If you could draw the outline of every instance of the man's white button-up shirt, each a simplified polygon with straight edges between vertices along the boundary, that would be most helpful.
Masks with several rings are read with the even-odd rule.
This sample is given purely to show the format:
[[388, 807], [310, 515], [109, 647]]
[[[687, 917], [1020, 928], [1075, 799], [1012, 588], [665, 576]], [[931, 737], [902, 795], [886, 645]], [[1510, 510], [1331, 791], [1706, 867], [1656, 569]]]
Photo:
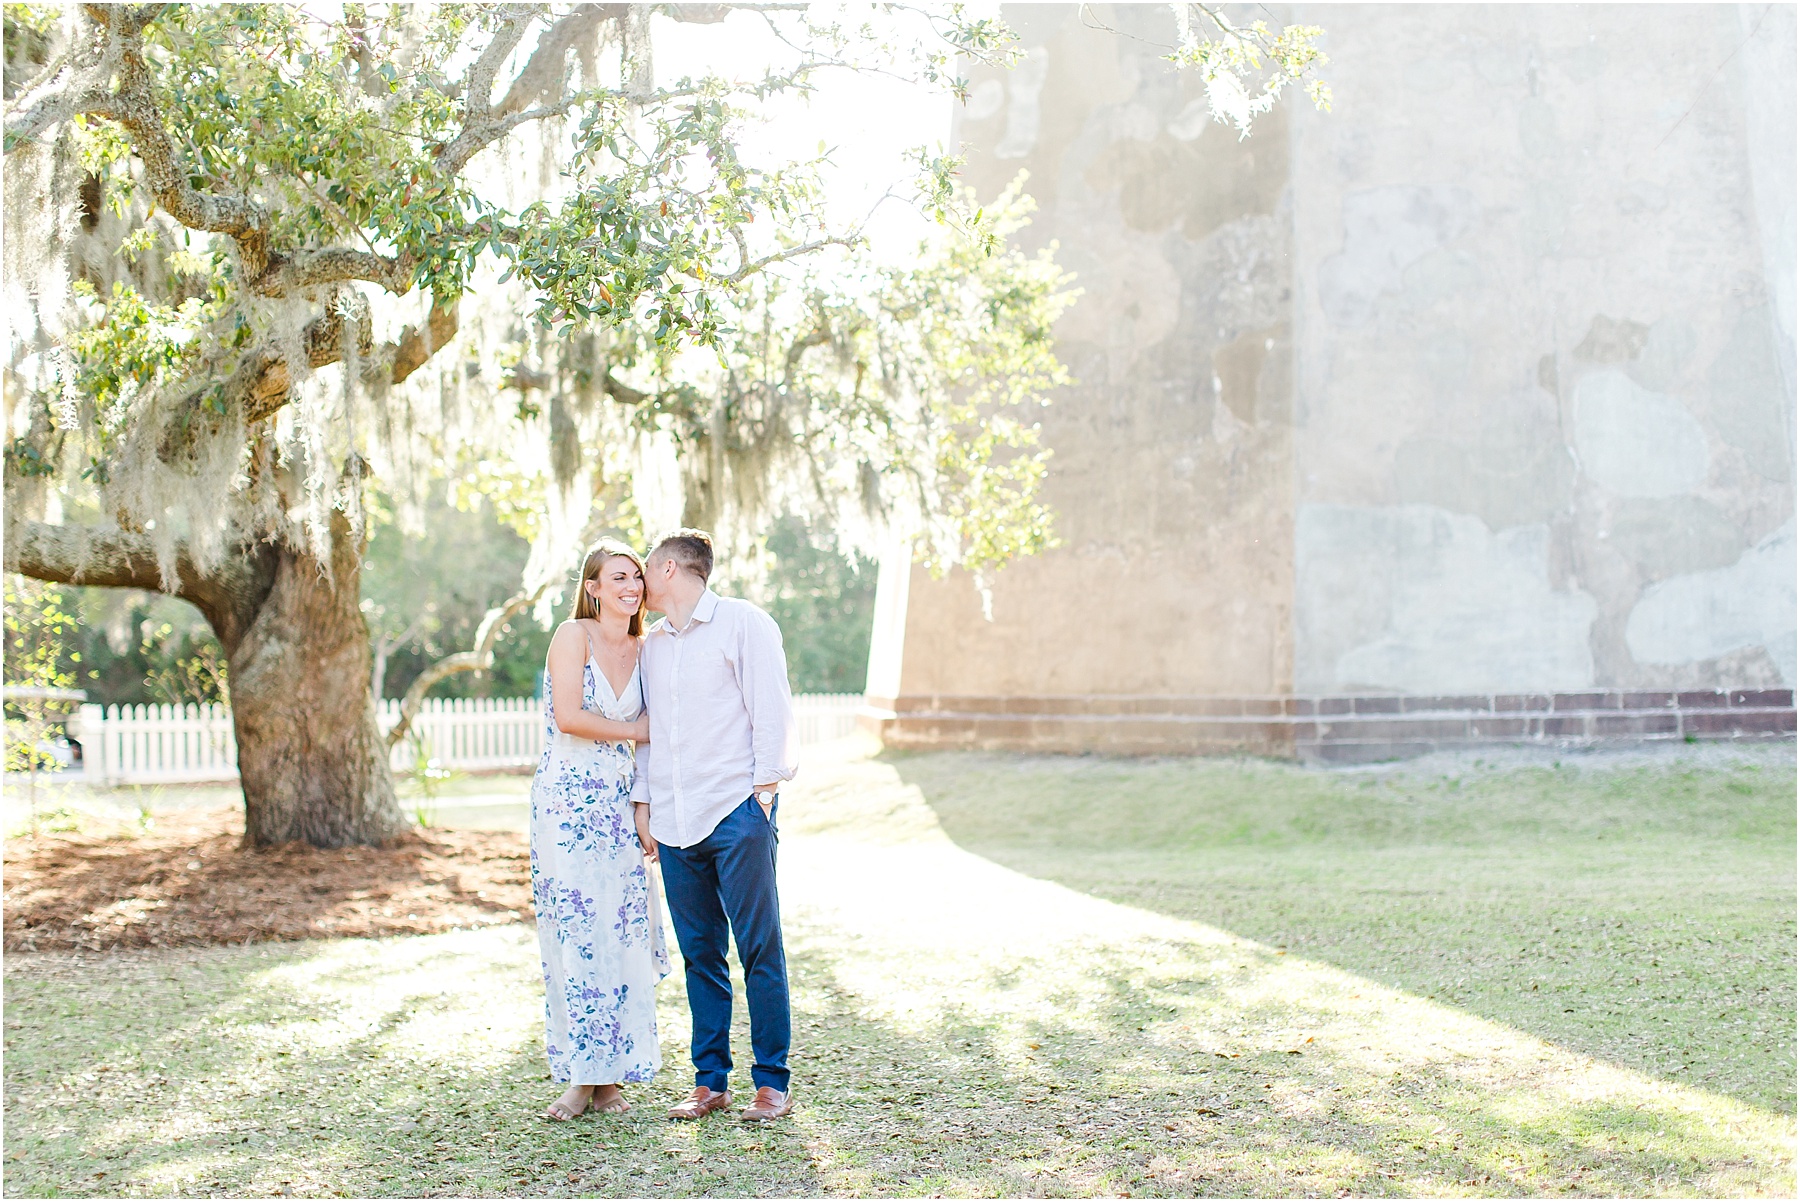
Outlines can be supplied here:
[[755, 785], [791, 780], [797, 771], [789, 686], [781, 633], [775, 621], [749, 601], [720, 597], [709, 589], [703, 593], [685, 629], [677, 631], [666, 616], [649, 628], [640, 654], [641, 676], [650, 726], [650, 742], [640, 750], [632, 798], [650, 805], [650, 831], [657, 842], [685, 848], [703, 841], [730, 812], [749, 797]]

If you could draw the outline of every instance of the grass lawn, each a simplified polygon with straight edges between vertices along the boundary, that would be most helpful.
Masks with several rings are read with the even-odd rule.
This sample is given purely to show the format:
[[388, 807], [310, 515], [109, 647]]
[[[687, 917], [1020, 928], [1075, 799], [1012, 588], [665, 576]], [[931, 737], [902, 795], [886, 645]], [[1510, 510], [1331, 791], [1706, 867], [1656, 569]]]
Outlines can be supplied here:
[[783, 805], [783, 887], [796, 1011], [796, 1116], [761, 1130], [719, 1119], [677, 1128], [659, 1109], [685, 1090], [686, 1015], [677, 974], [659, 992], [666, 1073], [653, 1087], [629, 1087], [633, 1114], [552, 1127], [532, 1117], [556, 1092], [544, 1077], [535, 939], [525, 926], [413, 937], [85, 956], [9, 955], [6, 963], [6, 1195], [302, 1194], [751, 1195], [764, 1194], [1791, 1195], [1794, 1188], [1794, 775], [1791, 748], [1749, 757], [1702, 753], [1556, 767], [1451, 763], [1332, 774], [1270, 763], [817, 753]]
[[1795, 1107], [1795, 773], [1791, 746], [1775, 755], [1614, 756], [1497, 768], [1464, 758], [1349, 773], [1304, 772], [1268, 762], [1212, 763], [1199, 772], [1185, 762], [925, 756], [894, 760], [902, 778], [919, 786], [953, 840], [977, 854], [1088, 893], [1205, 923], [1503, 1022], [1567, 1048], [1792, 1115]]

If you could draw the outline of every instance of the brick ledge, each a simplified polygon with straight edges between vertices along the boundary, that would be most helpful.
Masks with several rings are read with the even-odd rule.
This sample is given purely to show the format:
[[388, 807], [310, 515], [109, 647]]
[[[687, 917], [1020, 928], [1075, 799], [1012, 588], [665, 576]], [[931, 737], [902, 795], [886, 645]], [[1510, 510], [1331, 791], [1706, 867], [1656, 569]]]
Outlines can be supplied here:
[[1572, 747], [1690, 740], [1778, 740], [1795, 736], [1793, 690], [1722, 689], [1706, 691], [1590, 690], [1581, 693], [1323, 696], [1242, 696], [1046, 695], [1023, 697], [925, 695], [867, 699], [860, 723], [895, 747], [1163, 754], [1248, 753], [1337, 763], [1402, 758], [1446, 747], [1518, 744]]

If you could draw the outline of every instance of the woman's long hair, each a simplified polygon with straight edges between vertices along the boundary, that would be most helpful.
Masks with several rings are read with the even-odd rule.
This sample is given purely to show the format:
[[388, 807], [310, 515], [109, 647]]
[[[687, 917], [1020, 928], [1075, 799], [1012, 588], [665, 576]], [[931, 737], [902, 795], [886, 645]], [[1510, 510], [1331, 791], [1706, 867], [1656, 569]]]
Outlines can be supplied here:
[[[581, 577], [577, 587], [573, 615], [575, 619], [599, 619], [599, 604], [586, 590], [586, 583], [596, 579], [608, 559], [616, 557], [627, 558], [637, 567], [642, 581], [647, 577], [644, 561], [638, 552], [622, 541], [609, 537], [603, 538], [591, 547], [585, 559]], [[641, 589], [639, 610], [630, 619], [628, 633], [632, 638], [642, 637], [646, 605], [647, 589]]]

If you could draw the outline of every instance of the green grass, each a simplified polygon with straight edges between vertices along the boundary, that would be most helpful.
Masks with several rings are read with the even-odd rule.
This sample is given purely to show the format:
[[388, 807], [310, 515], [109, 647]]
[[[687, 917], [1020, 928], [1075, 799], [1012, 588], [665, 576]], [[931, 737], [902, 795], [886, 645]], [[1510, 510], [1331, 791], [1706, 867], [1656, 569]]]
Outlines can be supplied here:
[[918, 786], [953, 839], [981, 856], [1096, 895], [1206, 923], [1456, 1006], [1615, 1063], [1707, 1088], [1792, 1115], [1795, 1103], [1795, 774], [1791, 746], [1767, 754], [1645, 757], [1502, 767], [1465, 761], [1334, 774], [1275, 763], [918, 756], [895, 759], [901, 777]]
[[547, 1126], [534, 1117], [557, 1092], [544, 1073], [535, 938], [521, 926], [425, 937], [81, 957], [9, 956], [6, 967], [6, 1195], [312, 1195], [756, 1196], [761, 1195], [1791, 1195], [1793, 1191], [1793, 770], [1773, 759], [1566, 770], [1481, 768], [1330, 774], [1271, 764], [919, 755], [874, 759], [818, 754], [783, 805], [782, 882], [795, 1005], [797, 1114], [760, 1130], [718, 1118], [672, 1127], [659, 1111], [686, 1090], [686, 1014], [678, 975], [658, 991], [665, 1073], [653, 1087], [628, 1086], [632, 1115]]

